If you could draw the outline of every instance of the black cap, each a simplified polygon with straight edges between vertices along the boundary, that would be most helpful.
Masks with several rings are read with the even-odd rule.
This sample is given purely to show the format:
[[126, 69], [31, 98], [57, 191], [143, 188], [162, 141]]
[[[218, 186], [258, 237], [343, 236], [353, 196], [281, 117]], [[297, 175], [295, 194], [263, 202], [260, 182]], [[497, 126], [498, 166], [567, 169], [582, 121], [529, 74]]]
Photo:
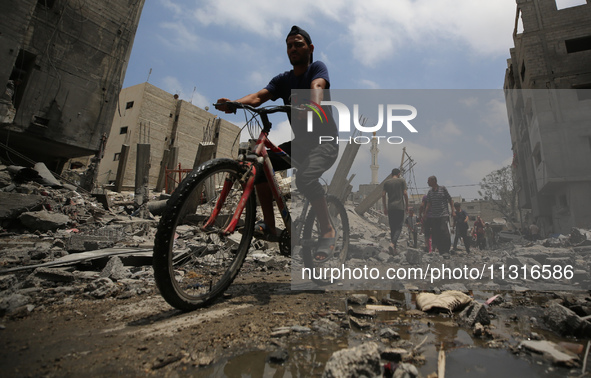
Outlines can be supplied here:
[[294, 24], [291, 29], [287, 36], [288, 37], [294, 35], [300, 35], [304, 38], [308, 45], [313, 44], [309, 35], [306, 31], [295, 25]]
[[[299, 27], [295, 25], [291, 27], [291, 29], [286, 38], [286, 42], [288, 37], [294, 35], [298, 35], [298, 34], [302, 36], [308, 45], [311, 45], [312, 43], [310, 35], [304, 30]], [[313, 54], [310, 54], [310, 62], [314, 61], [313, 60]]]

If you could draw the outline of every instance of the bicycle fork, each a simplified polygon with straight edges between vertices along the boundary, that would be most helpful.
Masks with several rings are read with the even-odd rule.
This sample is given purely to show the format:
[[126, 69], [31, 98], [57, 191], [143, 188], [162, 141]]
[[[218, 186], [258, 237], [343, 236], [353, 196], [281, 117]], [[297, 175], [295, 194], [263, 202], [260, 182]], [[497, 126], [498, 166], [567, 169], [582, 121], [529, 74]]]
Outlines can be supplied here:
[[[239, 181], [239, 182], [243, 183], [246, 176], [250, 175], [245, 185], [243, 185], [244, 190], [236, 209], [229, 224], [222, 232], [222, 234], [227, 236], [235, 231], [236, 227], [247, 202], [254, 188], [254, 183], [256, 175], [256, 168], [254, 164], [252, 164], [244, 175]], [[202, 230], [205, 230], [214, 224], [221, 209], [226, 200], [229, 193], [235, 181], [231, 179], [230, 173], [227, 173], [222, 190], [210, 217], [206, 223], [202, 226]]]

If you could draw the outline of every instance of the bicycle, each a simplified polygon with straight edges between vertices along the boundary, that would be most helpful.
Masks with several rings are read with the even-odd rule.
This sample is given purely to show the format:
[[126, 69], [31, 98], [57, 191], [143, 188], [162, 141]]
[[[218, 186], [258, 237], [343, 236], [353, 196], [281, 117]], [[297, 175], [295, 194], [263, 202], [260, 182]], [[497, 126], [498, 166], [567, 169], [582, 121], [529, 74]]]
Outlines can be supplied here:
[[[266, 138], [272, 126], [267, 115], [275, 113], [292, 111], [292, 107], [287, 105], [257, 108], [238, 103], [227, 103], [236, 108], [241, 108], [253, 115], [246, 123], [253, 137], [252, 125], [260, 127], [258, 120], [263, 124], [253, 150], [244, 151], [237, 159], [220, 158], [206, 162], [187, 175], [169, 199], [159, 222], [154, 242], [153, 263], [155, 282], [161, 294], [170, 305], [184, 311], [191, 311], [209, 304], [225, 292], [236, 277], [245, 259], [253, 237], [257, 210], [255, 196], [253, 192], [256, 173], [263, 170], [273, 194], [285, 227], [279, 238], [280, 251], [285, 255], [290, 255], [293, 246], [295, 256], [302, 259], [305, 267], [310, 268], [343, 264], [347, 257], [349, 240], [349, 225], [346, 210], [340, 201], [332, 196], [326, 195], [331, 222], [337, 233], [337, 242], [330, 261], [318, 261], [314, 256], [318, 232], [314, 212], [306, 200], [299, 217], [292, 223], [290, 212], [275, 180], [267, 149], [268, 148], [291, 164], [292, 158]], [[292, 239], [291, 230], [295, 233]]]

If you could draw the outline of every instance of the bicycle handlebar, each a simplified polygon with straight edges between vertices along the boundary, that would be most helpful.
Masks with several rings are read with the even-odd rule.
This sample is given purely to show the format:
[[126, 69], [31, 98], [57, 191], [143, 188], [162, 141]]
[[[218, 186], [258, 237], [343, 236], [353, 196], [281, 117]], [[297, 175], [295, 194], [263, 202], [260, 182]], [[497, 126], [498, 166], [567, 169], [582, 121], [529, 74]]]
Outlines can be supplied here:
[[269, 107], [265, 107], [257, 108], [249, 105], [234, 101], [227, 101], [229, 102], [217, 103], [213, 104], [217, 109], [217, 106], [226, 105], [230, 110], [235, 111], [240, 108], [256, 113], [260, 115], [265, 114], [270, 114], [280, 112], [288, 113], [293, 108], [297, 108], [291, 105], [281, 105]]
[[251, 112], [259, 115], [263, 125], [263, 131], [267, 133], [270, 131], [272, 125], [268, 118], [268, 114], [279, 113], [277, 112], [289, 113], [293, 109], [298, 109], [300, 108], [290, 105], [284, 105], [265, 107], [258, 108], [253, 106], [234, 101], [230, 101], [226, 102], [213, 104], [215, 108], [216, 107], [224, 105], [235, 114], [237, 109], [241, 108], [247, 110]]

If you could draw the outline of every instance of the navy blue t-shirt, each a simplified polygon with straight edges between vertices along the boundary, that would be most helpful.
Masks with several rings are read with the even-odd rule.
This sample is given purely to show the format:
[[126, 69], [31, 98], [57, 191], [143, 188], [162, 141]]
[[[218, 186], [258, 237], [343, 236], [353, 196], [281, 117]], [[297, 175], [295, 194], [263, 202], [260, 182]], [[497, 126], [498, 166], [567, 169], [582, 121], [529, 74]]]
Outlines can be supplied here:
[[[330, 83], [328, 71], [326, 65], [320, 61], [315, 61], [310, 65], [305, 73], [297, 77], [292, 70], [284, 72], [274, 77], [265, 88], [270, 92], [274, 101], [281, 98], [286, 105], [291, 105], [292, 89], [310, 89], [312, 81], [319, 78], [324, 79], [327, 83], [326, 89], [330, 89]], [[291, 115], [288, 114], [296, 140], [306, 140], [318, 144], [318, 136], [331, 136], [336, 138], [338, 134], [337, 128], [332, 115], [331, 109], [328, 107], [323, 107], [328, 119], [328, 124], [324, 123], [320, 123], [316, 117], [314, 117], [313, 132], [307, 132], [305, 123], [295, 125], [291, 120]], [[330, 95], [326, 90], [324, 100], [330, 101]]]

